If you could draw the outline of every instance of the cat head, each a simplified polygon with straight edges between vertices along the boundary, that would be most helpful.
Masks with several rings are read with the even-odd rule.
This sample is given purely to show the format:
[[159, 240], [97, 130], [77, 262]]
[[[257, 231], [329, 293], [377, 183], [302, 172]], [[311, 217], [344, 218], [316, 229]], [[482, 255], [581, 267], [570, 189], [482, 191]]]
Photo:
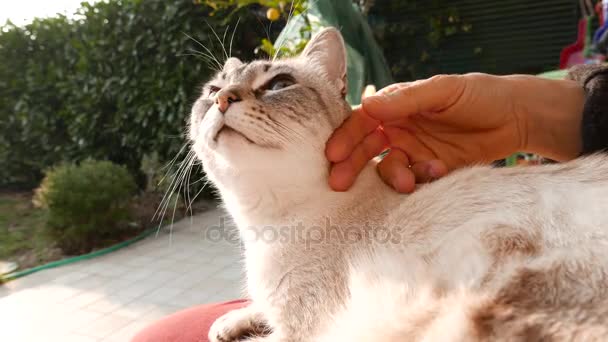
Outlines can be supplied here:
[[277, 183], [287, 177], [298, 183], [298, 177], [326, 177], [329, 165], [324, 156], [325, 143], [331, 134], [350, 113], [350, 106], [345, 102], [346, 86], [346, 51], [342, 37], [336, 29], [328, 28], [315, 35], [298, 57], [273, 61], [263, 60], [245, 63], [235, 58], [229, 58], [221, 70], [204, 87], [201, 95], [192, 108], [189, 129], [189, 133], [193, 148], [200, 159], [209, 178], [220, 187], [233, 187], [252, 182]]

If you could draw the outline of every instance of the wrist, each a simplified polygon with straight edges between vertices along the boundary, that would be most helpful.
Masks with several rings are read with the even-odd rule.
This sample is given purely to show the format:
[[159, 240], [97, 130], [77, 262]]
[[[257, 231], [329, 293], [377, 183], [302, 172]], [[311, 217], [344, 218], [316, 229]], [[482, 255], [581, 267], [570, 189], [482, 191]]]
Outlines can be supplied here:
[[524, 142], [521, 148], [523, 152], [535, 153], [544, 157], [558, 161], [566, 161], [576, 158], [580, 153], [582, 147], [581, 132], [581, 122], [585, 96], [584, 90], [578, 82], [567, 80], [550, 80], [532, 76], [511, 76], [514, 83], [515, 116], [524, 128]]

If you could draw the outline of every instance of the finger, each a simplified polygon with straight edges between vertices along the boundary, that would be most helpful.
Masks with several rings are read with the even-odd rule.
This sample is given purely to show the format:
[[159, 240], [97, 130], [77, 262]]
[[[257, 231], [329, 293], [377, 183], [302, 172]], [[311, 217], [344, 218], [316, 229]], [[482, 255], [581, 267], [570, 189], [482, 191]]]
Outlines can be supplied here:
[[407, 155], [402, 151], [396, 149], [390, 151], [386, 157], [378, 164], [378, 171], [381, 177], [386, 184], [392, 187], [397, 191], [401, 193], [410, 193], [414, 191], [415, 187], [415, 176], [409, 168], [409, 161]]
[[397, 148], [403, 151], [408, 157], [411, 164], [414, 164], [421, 161], [437, 159], [436, 155], [426, 146], [416, 136], [406, 129], [393, 127], [389, 126], [385, 126], [383, 129], [388, 140], [391, 148]]
[[334, 132], [327, 143], [325, 153], [329, 161], [334, 162], [339, 162], [345, 160], [352, 154], [354, 149], [371, 133], [379, 127], [379, 121], [371, 118], [359, 107], [354, 109], [350, 117], [337, 129]]
[[386, 138], [382, 132], [377, 130], [367, 136], [353, 151], [350, 157], [345, 160], [333, 165], [330, 171], [329, 184], [332, 189], [338, 191], [345, 191], [349, 189], [357, 178], [357, 176], [369, 161], [381, 153], [386, 148], [387, 144]]
[[365, 98], [362, 102], [362, 106], [365, 112], [371, 117], [384, 122], [395, 120], [415, 114], [420, 114], [430, 112], [438, 112], [444, 110], [454, 104], [463, 93], [465, 84], [463, 77], [456, 75], [442, 75], [423, 80], [409, 83], [397, 84], [381, 90], [376, 95]]
[[363, 92], [362, 95], [362, 99], [373, 95], [377, 93], [375, 85], [370, 84], [365, 87]]
[[411, 84], [411, 82], [401, 82], [399, 83], [395, 83], [387, 86], [377, 91], [375, 95], [386, 95], [391, 93], [399, 89], [407, 86]]
[[416, 180], [416, 183], [424, 183], [432, 181], [445, 176], [448, 172], [447, 166], [440, 160], [429, 160], [416, 163], [412, 165], [411, 170], [415, 176]]

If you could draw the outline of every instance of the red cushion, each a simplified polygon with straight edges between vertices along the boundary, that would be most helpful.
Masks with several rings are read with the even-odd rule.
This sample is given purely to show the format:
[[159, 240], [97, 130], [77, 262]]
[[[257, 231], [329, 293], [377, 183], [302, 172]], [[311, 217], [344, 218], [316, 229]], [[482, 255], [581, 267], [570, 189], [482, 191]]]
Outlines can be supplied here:
[[173, 314], [160, 320], [149, 326], [137, 334], [132, 340], [132, 342], [208, 342], [207, 336], [209, 328], [216, 319], [229, 311], [244, 307], [250, 303], [246, 300], [242, 299], [228, 302], [202, 305], [181, 311]]

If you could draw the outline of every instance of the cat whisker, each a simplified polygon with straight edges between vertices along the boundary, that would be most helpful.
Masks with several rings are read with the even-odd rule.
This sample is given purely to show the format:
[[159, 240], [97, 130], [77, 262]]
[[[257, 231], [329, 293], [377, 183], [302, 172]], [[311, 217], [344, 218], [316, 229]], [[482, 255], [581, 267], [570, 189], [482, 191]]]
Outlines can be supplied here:
[[192, 212], [191, 207], [192, 209], [192, 205], [197, 198], [206, 188], [210, 181], [203, 176], [198, 180], [195, 183], [205, 180], [205, 182], [201, 188], [195, 195], [191, 200], [189, 203], [190, 212]]
[[[194, 158], [193, 158], [189, 161], [187, 169], [187, 175], [185, 179], [185, 183], [182, 190], [183, 190], [184, 196], [184, 200], [186, 204], [190, 203], [190, 179], [193, 167], [193, 162]], [[192, 217], [192, 211], [190, 210], [190, 214]], [[191, 209], [188, 205], [187, 210], [190, 209]]]
[[[229, 25], [225, 28], [224, 33], [222, 37], [222, 45], [225, 46], [225, 41], [227, 34], [228, 30], [229, 32], [230, 26], [231, 25]], [[228, 53], [227, 58], [229, 58], [229, 54]]]
[[203, 60], [207, 65], [208, 68], [217, 72], [221, 71], [220, 70], [216, 63], [208, 56], [207, 55], [197, 51], [192, 50], [192, 53], [185, 53], [179, 54], [177, 55], [181, 57], [186, 56], [192, 56], [203, 59]]
[[206, 24], [212, 32], [216, 38], [222, 48], [223, 51], [226, 59], [230, 58], [229, 57], [224, 45], [223, 41], [222, 41], [217, 33], [213, 27], [209, 24], [207, 20], [204, 20]]
[[167, 210], [170, 202], [176, 195], [174, 208], [175, 207], [179, 198], [179, 193], [176, 193], [176, 189], [182, 184], [184, 176], [184, 171], [191, 159], [195, 157], [194, 152], [190, 149], [186, 157], [180, 163], [177, 170], [173, 173], [171, 182], [160, 203], [159, 208], [152, 219], [158, 217], [159, 221], [159, 226], [156, 234], [158, 235]]
[[235, 34], [237, 29], [240, 22], [240, 17], [238, 18], [231, 36], [229, 47], [229, 56], [232, 57], [232, 46]]
[[[189, 153], [187, 157], [182, 162], [176, 174], [179, 174], [175, 180], [175, 184], [169, 190], [170, 194], [175, 194], [174, 206], [173, 211], [170, 227], [170, 241], [171, 243], [172, 233], [176, 210], [179, 199], [179, 194], [178, 187], [183, 186], [183, 182], [185, 177], [185, 170], [187, 169], [191, 159], [193, 158], [193, 154]], [[166, 202], [164, 208], [163, 215], [163, 219], [171, 199], [174, 196], [171, 196]], [[159, 230], [162, 223], [162, 219], [159, 225]]]
[[[275, 53], [272, 58], [272, 61], [275, 61], [278, 56], [279, 58], [279, 54], [281, 50], [284, 46], [286, 42], [286, 38], [283, 38], [279, 43], [278, 47], [275, 51]], [[293, 2], [291, 2], [290, 12], [289, 12], [287, 21], [285, 26], [287, 26], [289, 23], [293, 18], [295, 12], [295, 8], [294, 7]], [[302, 16], [307, 15], [307, 13], [313, 4], [317, 4], [315, 3], [319, 0], [314, 0], [316, 1], [309, 2], [307, 7], [299, 14]], [[298, 0], [295, 7], [296, 7], [300, 4], [300, 0]]]
[[202, 43], [191, 36], [184, 32], [181, 32], [185, 35], [199, 45], [208, 53], [209, 57], [213, 59], [213, 60], [217, 65], [220, 70], [224, 67], [223, 66], [220, 62], [213, 54], [209, 48], [208, 48], [203, 44]]
[[[273, 124], [274, 124], [278, 127], [275, 127], [275, 132], [285, 139], [285, 142], [294, 142], [301, 141], [305, 140], [303, 135], [292, 128], [278, 121], [274, 120], [272, 120]], [[291, 134], [287, 135], [284, 131], [288, 131], [286, 132]], [[298, 138], [298, 140], [294, 140], [293, 137]]]
[[[189, 145], [188, 143], [184, 143], [180, 149], [176, 154], [174, 158], [170, 161], [163, 167], [161, 168], [164, 169], [169, 170], [173, 165], [176, 161], [181, 153], [187, 148], [185, 147], [189, 147]], [[157, 185], [160, 185], [166, 177], [168, 174], [168, 172], [166, 172]]]
[[187, 55], [189, 55], [199, 57], [206, 61], [207, 65], [212, 69], [216, 71], [221, 71], [221, 70], [223, 66], [219, 64], [219, 63], [215, 57], [206, 52], [194, 50], [195, 49], [188, 49], [187, 51], [191, 53], [189, 54], [182, 54], [182, 56]]
[[[160, 186], [165, 180], [170, 173], [173, 166], [179, 157], [189, 145], [188, 143], [184, 143], [173, 159], [169, 162], [162, 168], [160, 169], [166, 169], [165, 174], [160, 180], [156, 186]], [[156, 210], [152, 218], [152, 220], [156, 219], [158, 214], [161, 209], [162, 205], [164, 202], [166, 197], [169, 193], [170, 192], [166, 191], [162, 198], [158, 208]], [[173, 179], [169, 186], [169, 188], [170, 188], [173, 182]]]
[[217, 72], [221, 71], [216, 64], [212, 63], [213, 61], [209, 59], [209, 57], [196, 51], [195, 53], [181, 54], [176, 55], [180, 57], [187, 56], [192, 56], [196, 57], [201, 58], [204, 60], [208, 67], [208, 68]]
[[[285, 38], [283, 37], [279, 37], [275, 43], [275, 44], [278, 43], [278, 46], [275, 51], [271, 59], [273, 63], [278, 56], [279, 52], [283, 46], [285, 42]], [[289, 24], [291, 20], [294, 8], [294, 4], [292, 0], [290, 3], [290, 8], [286, 22], [285, 26], [286, 28]], [[296, 4], [296, 7], [299, 2], [299, 0]]]

